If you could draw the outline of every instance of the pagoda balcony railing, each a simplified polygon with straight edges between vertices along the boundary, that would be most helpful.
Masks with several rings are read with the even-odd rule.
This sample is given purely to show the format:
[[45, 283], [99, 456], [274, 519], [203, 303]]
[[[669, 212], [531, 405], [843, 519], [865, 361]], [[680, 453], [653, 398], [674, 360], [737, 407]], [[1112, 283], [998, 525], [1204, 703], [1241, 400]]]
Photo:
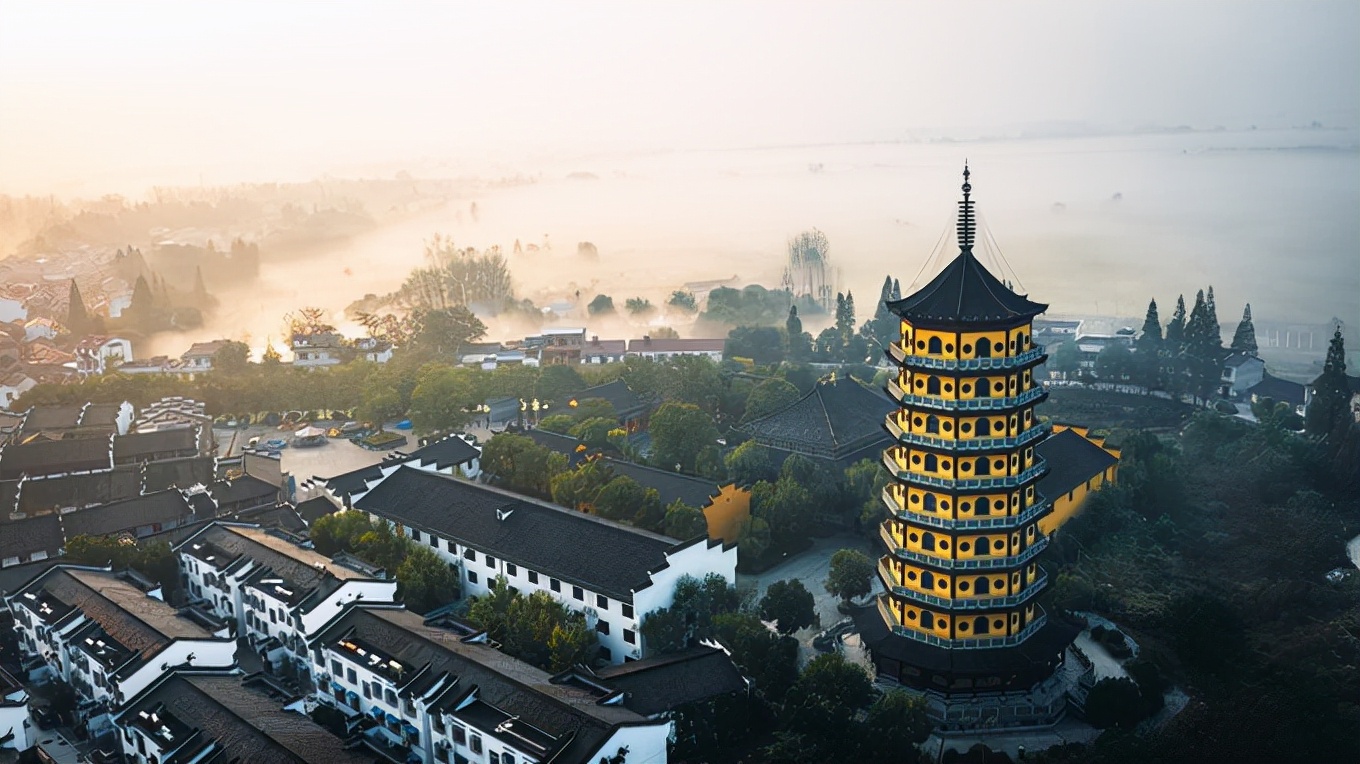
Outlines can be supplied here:
[[880, 597], [878, 604], [880, 615], [891, 628], [893, 633], [916, 641], [940, 647], [955, 649], [978, 649], [1014, 646], [1020, 644], [1042, 628], [1046, 623], [1046, 615], [1040, 607], [1036, 606], [1038, 614], [1035, 619], [1020, 632], [1014, 635], [982, 638], [949, 639], [919, 632], [902, 625]]
[[1046, 499], [1040, 499], [1017, 515], [1002, 515], [979, 518], [964, 518], [958, 519], [911, 511], [900, 506], [891, 492], [891, 487], [885, 487], [881, 494], [882, 500], [894, 517], [908, 522], [940, 528], [944, 530], [966, 530], [1008, 528], [1020, 527], [1046, 513], [1050, 508]]
[[989, 411], [1015, 408], [1038, 400], [1047, 395], [1046, 389], [1040, 384], [1015, 396], [1005, 397], [984, 397], [954, 400], [937, 396], [921, 396], [904, 393], [895, 381], [890, 379], [887, 384], [888, 391], [900, 401], [903, 406], [909, 406], [948, 411]]
[[923, 604], [931, 605], [952, 611], [963, 610], [979, 610], [1012, 607], [1019, 605], [1039, 594], [1047, 584], [1046, 572], [1041, 571], [1035, 581], [1018, 594], [998, 596], [986, 595], [968, 598], [949, 598], [923, 593], [896, 583], [881, 561], [878, 565], [879, 575], [894, 596], [905, 598]]
[[1014, 368], [1026, 365], [1045, 356], [1045, 348], [1038, 346], [1014, 356], [1006, 356], [965, 359], [952, 359], [907, 353], [900, 343], [891, 343], [887, 346], [889, 356], [898, 364], [927, 369], [947, 371], [977, 371]]
[[985, 490], [1014, 488], [1043, 475], [1047, 470], [1047, 465], [1042, 458], [1036, 457], [1034, 465], [1015, 475], [960, 479], [935, 477], [911, 470], [898, 464], [894, 458], [885, 452], [882, 458], [884, 464], [897, 479], [917, 484], [950, 490]]
[[1011, 437], [971, 438], [948, 438], [935, 435], [924, 435], [907, 432], [897, 420], [898, 414], [889, 414], [886, 419], [886, 427], [900, 443], [958, 451], [978, 451], [1002, 448], [1018, 448], [1042, 439], [1052, 426], [1048, 423], [1037, 423], [1019, 435]]
[[880, 525], [880, 535], [888, 547], [888, 551], [900, 559], [943, 569], [958, 570], [983, 570], [1021, 567], [1041, 553], [1049, 543], [1048, 537], [1040, 536], [1027, 548], [1017, 555], [1011, 556], [978, 556], [965, 559], [954, 559], [915, 552], [902, 547], [886, 528]]

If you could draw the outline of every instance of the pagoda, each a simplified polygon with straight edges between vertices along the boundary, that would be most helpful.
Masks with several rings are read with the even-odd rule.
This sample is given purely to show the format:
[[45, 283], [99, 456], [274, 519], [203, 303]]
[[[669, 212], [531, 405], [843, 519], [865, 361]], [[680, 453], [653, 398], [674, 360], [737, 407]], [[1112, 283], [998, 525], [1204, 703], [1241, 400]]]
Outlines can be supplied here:
[[1058, 674], [1078, 627], [1043, 609], [1038, 600], [1050, 582], [1038, 561], [1049, 542], [1039, 523], [1053, 508], [1037, 485], [1050, 469], [1035, 448], [1050, 432], [1034, 411], [1048, 395], [1033, 373], [1047, 356], [1033, 341], [1031, 322], [1048, 307], [1016, 292], [990, 272], [975, 256], [976, 217], [966, 165], [957, 222], [958, 255], [922, 289], [887, 305], [901, 320], [901, 339], [885, 350], [897, 369], [885, 387], [898, 406], [885, 420], [894, 441], [881, 456], [892, 478], [881, 496], [891, 513], [878, 530], [885, 548], [877, 569], [885, 592], [857, 618], [864, 643], [871, 651], [879, 676], [925, 693], [932, 718], [944, 729], [1047, 724], [1060, 719], [1066, 706], [1064, 680]]

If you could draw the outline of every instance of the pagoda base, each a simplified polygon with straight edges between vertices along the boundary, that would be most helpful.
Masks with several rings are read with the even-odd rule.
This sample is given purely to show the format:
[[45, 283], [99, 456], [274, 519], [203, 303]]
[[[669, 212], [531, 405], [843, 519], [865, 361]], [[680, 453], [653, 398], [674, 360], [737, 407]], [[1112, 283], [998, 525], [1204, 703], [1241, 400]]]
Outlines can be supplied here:
[[1042, 628], [1019, 645], [1004, 648], [952, 649], [925, 644], [892, 632], [876, 608], [865, 608], [855, 615], [863, 644], [870, 651], [879, 680], [922, 694], [927, 699], [929, 715], [942, 731], [1003, 727], [1047, 726], [1057, 722], [1064, 716], [1072, 680], [1063, 669], [1066, 652], [1081, 627], [1053, 614]]

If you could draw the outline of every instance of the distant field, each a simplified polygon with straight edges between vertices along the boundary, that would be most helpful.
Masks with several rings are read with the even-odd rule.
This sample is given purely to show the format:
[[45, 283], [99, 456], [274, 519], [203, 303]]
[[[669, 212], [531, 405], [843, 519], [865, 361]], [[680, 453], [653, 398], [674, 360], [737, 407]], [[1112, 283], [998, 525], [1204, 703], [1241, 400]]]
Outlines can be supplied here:
[[1093, 429], [1131, 428], [1164, 429], [1178, 428], [1196, 409], [1191, 405], [1156, 397], [1073, 387], [1051, 388], [1048, 401], [1039, 407], [1040, 415], [1057, 422], [1087, 426]]

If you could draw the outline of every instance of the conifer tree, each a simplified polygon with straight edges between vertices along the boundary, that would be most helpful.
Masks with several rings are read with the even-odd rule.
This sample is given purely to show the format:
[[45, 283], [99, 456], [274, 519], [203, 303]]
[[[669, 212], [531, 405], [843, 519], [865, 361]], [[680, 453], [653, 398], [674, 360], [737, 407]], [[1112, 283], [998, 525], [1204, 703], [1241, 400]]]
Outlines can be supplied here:
[[897, 279], [893, 279], [892, 294], [893, 300], [900, 300], [902, 297], [900, 283]]
[[1222, 338], [1221, 327], [1216, 310], [1216, 305], [1213, 287], [1210, 284], [1206, 296], [1206, 313], [1208, 336], [1212, 342], [1212, 346], [1218, 348], [1222, 348]]
[[1136, 378], [1144, 386], [1150, 388], [1156, 387], [1160, 385], [1163, 348], [1162, 329], [1160, 322], [1157, 305], [1154, 298], [1149, 304], [1141, 334], [1137, 339], [1135, 360]]
[[856, 312], [853, 294], [851, 291], [847, 291], [845, 301], [846, 324], [842, 331], [844, 341], [848, 344], [855, 333], [856, 321]]
[[82, 337], [90, 331], [90, 320], [76, 281], [72, 279], [70, 283], [68, 313], [66, 325], [71, 334], [78, 337]]
[[1344, 342], [1339, 324], [1331, 340], [1322, 373], [1313, 383], [1313, 394], [1308, 405], [1305, 422], [1307, 431], [1314, 436], [1324, 436], [1336, 430], [1343, 417], [1348, 417], [1351, 393], [1346, 374]]
[[146, 322], [154, 312], [155, 300], [151, 287], [144, 276], [138, 276], [134, 285], [133, 293], [128, 311], [137, 322]]
[[1174, 354], [1185, 340], [1185, 335], [1187, 319], [1185, 302], [1183, 296], [1178, 296], [1177, 304], [1172, 317], [1166, 329], [1165, 338], [1168, 349]]
[[791, 304], [785, 326], [786, 331], [788, 351], [790, 359], [796, 361], [805, 361], [810, 353], [810, 343], [803, 331], [802, 323], [796, 306]]
[[1231, 346], [1231, 350], [1235, 353], [1239, 353], [1249, 356], [1256, 356], [1259, 352], [1254, 325], [1252, 320], [1250, 304], [1247, 303], [1242, 318], [1234, 334]]
[[194, 293], [195, 298], [200, 300], [208, 295], [203, 278], [201, 266], [197, 266], [195, 274]]

